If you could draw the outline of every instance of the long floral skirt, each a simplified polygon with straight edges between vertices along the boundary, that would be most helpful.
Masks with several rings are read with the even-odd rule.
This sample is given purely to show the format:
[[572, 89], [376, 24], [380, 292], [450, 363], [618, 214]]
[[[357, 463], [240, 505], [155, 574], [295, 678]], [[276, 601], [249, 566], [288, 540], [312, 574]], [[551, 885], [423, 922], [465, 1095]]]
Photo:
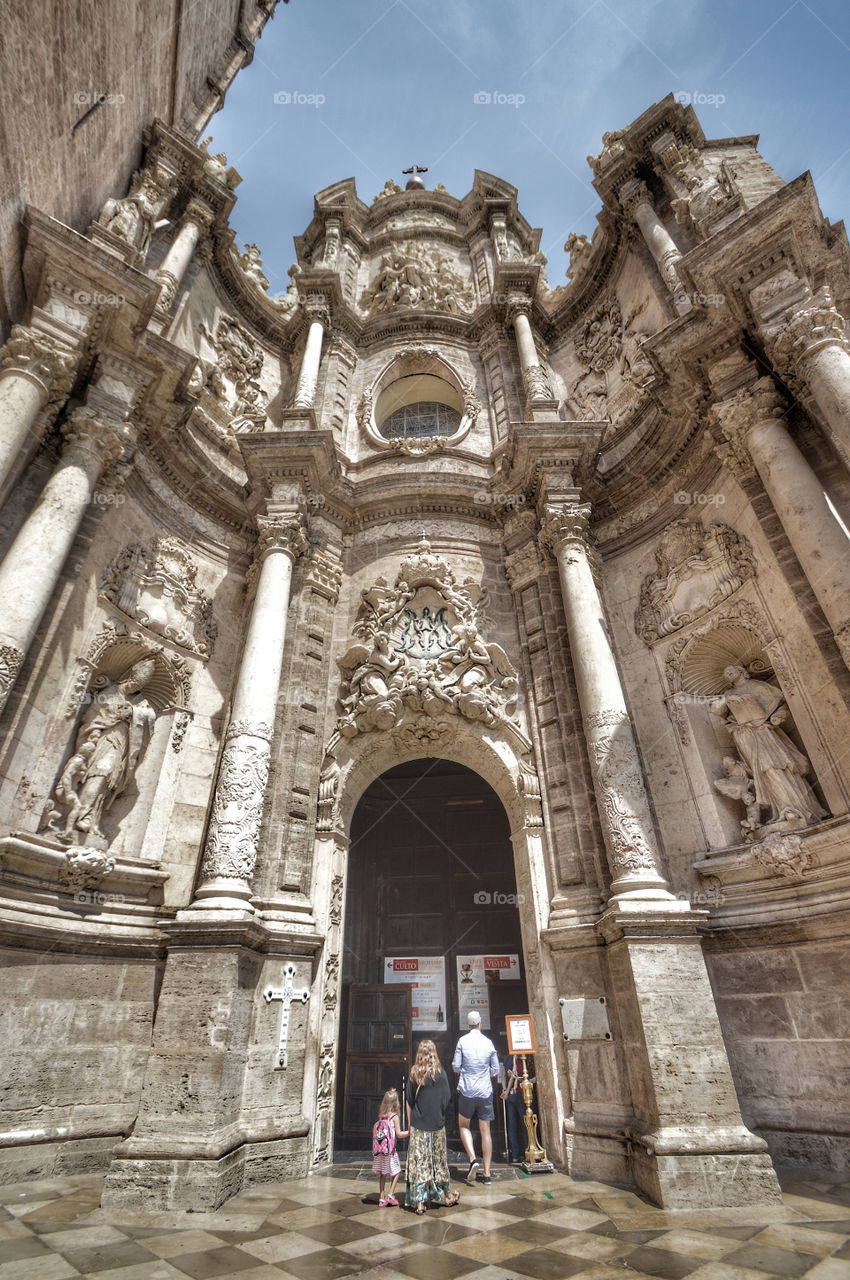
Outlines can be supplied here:
[[450, 1194], [450, 1178], [447, 1160], [447, 1149], [445, 1128], [432, 1132], [421, 1131], [411, 1128], [405, 1175], [406, 1181], [405, 1206], [414, 1208], [419, 1204], [441, 1201]]

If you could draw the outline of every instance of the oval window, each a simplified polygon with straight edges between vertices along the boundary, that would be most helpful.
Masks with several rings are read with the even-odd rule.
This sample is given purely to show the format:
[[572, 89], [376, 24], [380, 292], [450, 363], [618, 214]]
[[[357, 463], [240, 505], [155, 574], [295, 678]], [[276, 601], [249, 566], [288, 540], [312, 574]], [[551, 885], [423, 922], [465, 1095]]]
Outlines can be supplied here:
[[454, 435], [460, 427], [463, 415], [463, 404], [457, 391], [445, 380], [432, 374], [414, 374], [397, 379], [381, 392], [376, 407], [375, 418], [380, 436], [385, 440], [423, 438]]

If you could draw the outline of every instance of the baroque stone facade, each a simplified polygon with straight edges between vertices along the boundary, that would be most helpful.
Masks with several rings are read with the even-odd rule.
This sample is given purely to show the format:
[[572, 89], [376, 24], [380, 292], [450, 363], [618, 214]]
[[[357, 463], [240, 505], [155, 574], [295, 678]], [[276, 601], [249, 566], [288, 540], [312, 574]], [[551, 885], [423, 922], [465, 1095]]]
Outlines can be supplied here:
[[[270, 298], [258, 246], [235, 249], [229, 222], [238, 174], [181, 131], [153, 124], [141, 166], [82, 233], [30, 209], [24, 271], [31, 293], [1, 354], [0, 694], [3, 698], [0, 863], [6, 993], [4, 1179], [95, 1166], [106, 1169], [106, 1203], [205, 1208], [247, 1183], [320, 1168], [333, 1158], [339, 1125], [352, 824], [363, 793], [390, 768], [448, 760], [483, 777], [509, 824], [525, 988], [536, 1035], [541, 1123], [549, 1156], [573, 1173], [635, 1184], [666, 1207], [755, 1204], [778, 1195], [771, 1157], [814, 1169], [847, 1168], [846, 1047], [838, 1021], [847, 933], [850, 700], [850, 477], [847, 237], [823, 219], [808, 175], [784, 185], [748, 138], [707, 142], [695, 114], [669, 97], [605, 139], [591, 166], [603, 211], [595, 236], [568, 238], [568, 284], [552, 289], [510, 183], [479, 171], [466, 197], [390, 180], [370, 205], [347, 179], [318, 193], [285, 299]], [[605, 996], [610, 1035], [565, 1043], [562, 1003]], [[97, 304], [72, 305], [83, 280], [87, 297], [122, 296], [110, 325]], [[58, 1036], [74, 1071], [55, 1068]]]

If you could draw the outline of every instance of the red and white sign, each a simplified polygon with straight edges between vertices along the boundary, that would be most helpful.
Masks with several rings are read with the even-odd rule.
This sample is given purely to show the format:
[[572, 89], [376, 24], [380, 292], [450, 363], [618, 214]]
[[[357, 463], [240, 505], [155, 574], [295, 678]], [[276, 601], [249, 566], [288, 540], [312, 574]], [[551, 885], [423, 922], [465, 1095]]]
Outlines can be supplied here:
[[474, 1008], [481, 1014], [481, 1025], [484, 1030], [490, 1030], [488, 982], [520, 979], [519, 956], [510, 954], [457, 956], [458, 986], [458, 1003], [461, 1031], [465, 1030], [467, 1013]]

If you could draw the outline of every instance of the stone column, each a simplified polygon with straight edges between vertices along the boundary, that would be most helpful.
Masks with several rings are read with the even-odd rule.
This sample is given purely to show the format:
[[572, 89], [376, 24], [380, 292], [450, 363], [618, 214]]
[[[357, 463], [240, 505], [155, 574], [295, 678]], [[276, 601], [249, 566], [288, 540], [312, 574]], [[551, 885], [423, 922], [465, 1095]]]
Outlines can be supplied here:
[[259, 542], [255, 565], [259, 568], [255, 597], [241, 662], [213, 802], [212, 812], [194, 907], [250, 910], [251, 884], [256, 862], [283, 656], [293, 563], [307, 547], [299, 516], [281, 515], [259, 518]]
[[835, 309], [829, 288], [825, 285], [813, 298], [811, 304], [766, 331], [765, 336], [773, 355], [774, 364], [785, 379], [796, 378], [807, 385], [816, 403], [822, 412], [837, 446], [845, 461], [850, 460], [850, 353], [845, 332], [845, 318]]
[[678, 274], [677, 265], [683, 256], [656, 213], [646, 183], [631, 178], [619, 191], [619, 200], [625, 214], [636, 222], [667, 286], [673, 298], [674, 304], [679, 314], [685, 314], [691, 310], [691, 302]]
[[61, 428], [65, 443], [59, 463], [44, 488], [36, 506], [22, 526], [0, 566], [0, 696], [0, 708], [5, 703], [48, 602], [104, 468], [108, 463], [117, 461], [131, 437], [131, 427], [84, 408], [76, 409]]
[[51, 338], [33, 329], [17, 325], [12, 328], [11, 336], [0, 352], [0, 484], [9, 475], [28, 435], [33, 429], [39, 416], [48, 404], [57, 410], [70, 391], [76, 368], [76, 353], [62, 347]]
[[714, 408], [714, 413], [739, 459], [751, 458], [798, 559], [831, 627], [845, 663], [850, 667], [850, 541], [831, 509], [821, 483], [791, 437], [784, 420], [786, 407], [770, 378], [764, 377]]
[[329, 313], [327, 305], [323, 302], [304, 304], [304, 310], [310, 323], [293, 403], [294, 408], [313, 408], [320, 366], [323, 339], [325, 328], [329, 326]]
[[530, 298], [524, 295], [510, 300], [508, 311], [508, 318], [513, 324], [520, 361], [526, 398], [529, 403], [540, 401], [552, 401], [553, 395], [545, 370], [539, 362], [529, 317], [532, 303]]
[[541, 543], [553, 551], [558, 565], [570, 646], [599, 811], [612, 875], [612, 901], [623, 907], [647, 899], [675, 902], [662, 873], [640, 761], [593, 571], [589, 529], [590, 506], [574, 500], [546, 506], [540, 533]]
[[187, 206], [182, 224], [161, 265], [154, 273], [154, 279], [161, 283], [162, 289], [157, 305], [159, 311], [169, 311], [202, 235], [208, 233], [212, 225], [214, 216], [211, 210], [196, 200], [191, 200]]

